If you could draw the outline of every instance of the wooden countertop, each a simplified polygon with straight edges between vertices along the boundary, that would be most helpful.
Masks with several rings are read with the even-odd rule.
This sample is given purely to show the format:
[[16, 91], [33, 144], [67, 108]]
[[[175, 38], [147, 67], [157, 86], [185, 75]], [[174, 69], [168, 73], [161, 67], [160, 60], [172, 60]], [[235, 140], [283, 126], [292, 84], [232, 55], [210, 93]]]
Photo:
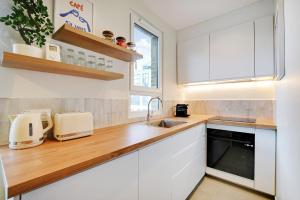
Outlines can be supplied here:
[[[78, 139], [63, 142], [59, 142], [54, 140], [48, 140], [38, 147], [22, 150], [11, 150], [6, 146], [0, 147], [0, 154], [5, 176], [8, 198], [33, 190], [64, 178], [123, 155], [137, 150], [145, 146], [189, 128], [202, 123], [206, 123], [213, 116], [203, 115], [198, 115], [187, 118], [172, 118], [175, 120], [188, 122], [171, 128], [162, 128], [145, 125], [145, 122], [135, 123], [122, 125], [95, 130], [94, 135]], [[267, 128], [276, 129], [275, 125], [265, 120], [255, 125], [260, 128]], [[253, 125], [239, 123], [238, 125], [253, 126]]]

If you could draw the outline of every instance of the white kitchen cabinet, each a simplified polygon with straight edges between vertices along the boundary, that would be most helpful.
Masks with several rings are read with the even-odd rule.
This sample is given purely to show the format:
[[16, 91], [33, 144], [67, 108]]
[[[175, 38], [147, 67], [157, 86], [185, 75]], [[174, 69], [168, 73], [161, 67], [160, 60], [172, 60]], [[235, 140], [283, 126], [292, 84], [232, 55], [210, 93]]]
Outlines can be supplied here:
[[275, 162], [276, 156], [276, 135], [275, 131], [272, 130], [256, 129], [255, 136], [255, 177], [254, 188], [257, 190], [273, 195], [275, 195], [275, 168], [276, 160]]
[[77, 200], [81, 200], [85, 199], [94, 200], [138, 200], [138, 153], [134, 152], [98, 166], [49, 185], [40, 188], [28, 193], [22, 194], [22, 200], [70, 200], [68, 199]]
[[212, 81], [221, 81], [236, 80], [234, 81], [256, 78], [275, 77], [275, 64], [274, 41], [274, 21], [273, 16], [268, 16], [263, 18], [253, 21], [237, 25], [229, 28], [223, 29], [210, 33], [210, 35], [204, 35], [178, 42], [178, 55], [177, 53], [178, 61], [178, 84], [185, 84]]
[[157, 143], [151, 145], [139, 151], [139, 200], [171, 200], [171, 166], [172, 144], [172, 140], [170, 136], [164, 140]]
[[231, 28], [219, 31], [211, 34], [210, 39], [210, 76], [211, 80], [224, 80], [241, 79], [250, 78], [254, 77], [254, 23], [250, 22], [235, 26]]
[[172, 200], [182, 200], [186, 199], [195, 187], [205, 174], [206, 162], [206, 129], [205, 125], [201, 125], [187, 130], [179, 134], [178, 134], [173, 138], [173, 142], [174, 150], [172, 158]]
[[149, 146], [139, 151], [139, 200], [166, 200], [170, 199], [175, 200], [182, 200], [186, 199], [204, 175], [206, 166], [206, 129], [204, 124], [202, 124], [179, 133], [162, 141]]
[[274, 59], [274, 39], [273, 16], [269, 16], [264, 18], [256, 20], [255, 23], [255, 77], [265, 77], [274, 76], [275, 72]]
[[198, 82], [209, 81], [209, 35], [200, 36], [186, 41], [182, 41], [178, 43], [178, 83], [181, 84], [194, 83]]

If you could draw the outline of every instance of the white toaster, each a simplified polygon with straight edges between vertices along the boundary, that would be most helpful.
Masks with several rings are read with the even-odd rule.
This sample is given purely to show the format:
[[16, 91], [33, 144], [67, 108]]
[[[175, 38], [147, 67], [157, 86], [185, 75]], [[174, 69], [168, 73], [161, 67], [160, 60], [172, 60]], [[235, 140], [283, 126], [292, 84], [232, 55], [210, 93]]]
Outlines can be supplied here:
[[93, 121], [93, 116], [91, 113], [87, 112], [85, 113], [72, 113], [56, 114], [54, 118], [54, 136], [57, 140], [61, 141], [78, 138], [90, 135], [94, 134], [93, 133], [94, 128]]

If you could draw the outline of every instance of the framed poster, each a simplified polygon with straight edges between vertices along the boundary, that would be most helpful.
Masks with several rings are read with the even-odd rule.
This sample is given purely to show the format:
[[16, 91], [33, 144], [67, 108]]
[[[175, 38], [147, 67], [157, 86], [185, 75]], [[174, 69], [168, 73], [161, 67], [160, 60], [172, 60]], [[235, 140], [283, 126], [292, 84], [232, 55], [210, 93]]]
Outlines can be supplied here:
[[57, 30], [62, 26], [65, 24], [68, 24], [75, 28], [79, 29], [86, 32], [92, 33], [93, 31], [93, 4], [91, 1], [87, 0], [55, 0], [54, 9], [54, 22], [55, 30]]

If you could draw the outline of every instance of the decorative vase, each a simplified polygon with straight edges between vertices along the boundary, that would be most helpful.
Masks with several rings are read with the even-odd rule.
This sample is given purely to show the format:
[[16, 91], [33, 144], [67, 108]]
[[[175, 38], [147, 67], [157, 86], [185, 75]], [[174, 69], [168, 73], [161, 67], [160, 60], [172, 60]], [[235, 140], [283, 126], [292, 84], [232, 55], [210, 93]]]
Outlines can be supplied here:
[[40, 48], [33, 46], [25, 44], [13, 44], [13, 53], [19, 54], [23, 55], [28, 56], [39, 58], [44, 58], [44, 53], [42, 48]]

